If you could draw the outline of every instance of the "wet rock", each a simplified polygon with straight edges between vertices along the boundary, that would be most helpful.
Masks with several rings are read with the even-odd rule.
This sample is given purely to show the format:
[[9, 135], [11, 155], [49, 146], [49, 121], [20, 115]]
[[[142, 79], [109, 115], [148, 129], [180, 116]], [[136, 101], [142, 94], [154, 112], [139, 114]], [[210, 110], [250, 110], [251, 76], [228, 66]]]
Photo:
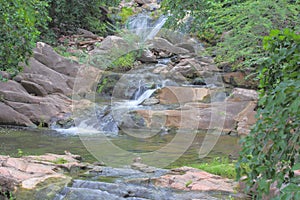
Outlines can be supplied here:
[[97, 166], [97, 167], [90, 170], [89, 171], [90, 174], [92, 174], [103, 177], [115, 177], [126, 178], [139, 177], [143, 176], [145, 174], [140, 171], [134, 169], [128, 168], [119, 168], [105, 167]]
[[147, 106], [151, 106], [157, 104], [161, 103], [160, 102], [159, 100], [154, 97], [152, 97], [150, 98], [145, 100], [142, 104], [142, 105]]
[[128, 184], [118, 183], [120, 184], [112, 183], [95, 182], [89, 181], [75, 180], [72, 187], [64, 189], [61, 194], [62, 196], [66, 194], [65, 199], [69, 199], [70, 195], [77, 195], [73, 198], [78, 200], [78, 197], [82, 197], [79, 199], [86, 199], [90, 198], [94, 196], [94, 199], [152, 199], [156, 200], [161, 199], [159, 200], [175, 199], [171, 192], [153, 187], [149, 186], [146, 187], [138, 185]]
[[204, 78], [198, 77], [196, 78], [192, 81], [193, 86], [194, 85], [206, 85]]
[[141, 5], [152, 3], [153, 3], [153, 0], [134, 0], [135, 2]]
[[234, 101], [238, 102], [243, 101], [258, 101], [258, 95], [257, 91], [248, 89], [238, 88], [234, 88], [229, 98], [228, 97], [228, 101]]
[[157, 62], [156, 57], [150, 50], [143, 50], [140, 56], [136, 58], [138, 59], [136, 60], [138, 60], [145, 63], [153, 63]]

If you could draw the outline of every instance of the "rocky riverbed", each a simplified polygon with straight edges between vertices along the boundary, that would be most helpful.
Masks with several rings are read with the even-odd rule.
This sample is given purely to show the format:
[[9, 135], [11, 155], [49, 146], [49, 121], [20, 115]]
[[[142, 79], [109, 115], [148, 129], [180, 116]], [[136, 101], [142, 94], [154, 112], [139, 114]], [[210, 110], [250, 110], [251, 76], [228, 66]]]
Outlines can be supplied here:
[[125, 166], [122, 168], [114, 168], [105, 166], [101, 163], [88, 164], [80, 162], [81, 157], [70, 153], [66, 151], [65, 155], [49, 154], [38, 156], [25, 156], [20, 158], [16, 158], [5, 156], [0, 156], [0, 170], [1, 174], [0, 181], [2, 200], [10, 196], [8, 195], [16, 195], [17, 199], [120, 199], [150, 199], [154, 200], [167, 199], [224, 199], [230, 196], [240, 198], [245, 196], [237, 192], [237, 183], [232, 180], [224, 178], [193, 168], [187, 167], [183, 167], [170, 170], [157, 168], [145, 165], [140, 159], [136, 159], [130, 166]]

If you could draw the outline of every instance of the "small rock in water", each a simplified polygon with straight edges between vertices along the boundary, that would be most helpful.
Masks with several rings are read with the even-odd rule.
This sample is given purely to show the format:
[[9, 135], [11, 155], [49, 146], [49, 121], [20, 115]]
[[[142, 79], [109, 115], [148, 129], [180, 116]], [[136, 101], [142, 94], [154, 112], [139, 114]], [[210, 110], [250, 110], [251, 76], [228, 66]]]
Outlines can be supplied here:
[[142, 104], [142, 105], [147, 106], [156, 105], [154, 104], [159, 104], [160, 101], [157, 99], [153, 97], [152, 98], [146, 99]]

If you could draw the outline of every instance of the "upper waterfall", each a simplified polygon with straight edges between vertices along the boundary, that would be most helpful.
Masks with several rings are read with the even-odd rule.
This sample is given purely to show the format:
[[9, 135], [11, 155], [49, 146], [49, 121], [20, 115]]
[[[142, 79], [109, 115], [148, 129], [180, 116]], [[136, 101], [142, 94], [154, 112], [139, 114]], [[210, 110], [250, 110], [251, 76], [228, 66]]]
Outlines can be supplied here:
[[139, 14], [134, 16], [129, 19], [127, 23], [127, 27], [125, 27], [133, 33], [139, 36], [142, 42], [153, 39], [163, 26], [167, 20], [167, 17], [163, 15], [158, 18], [157, 20], [153, 20], [148, 13], [141, 13]]

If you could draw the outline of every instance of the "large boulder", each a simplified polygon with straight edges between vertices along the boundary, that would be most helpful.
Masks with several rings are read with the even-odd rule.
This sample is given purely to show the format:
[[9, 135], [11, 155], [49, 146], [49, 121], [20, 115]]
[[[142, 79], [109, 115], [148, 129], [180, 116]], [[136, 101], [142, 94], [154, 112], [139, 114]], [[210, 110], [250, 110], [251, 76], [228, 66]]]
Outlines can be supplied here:
[[34, 126], [34, 125], [27, 116], [24, 115], [16, 111], [11, 107], [1, 102], [0, 103], [0, 111], [1, 109], [0, 116], [0, 125], [5, 125], [22, 126]]
[[0, 156], [0, 199], [3, 199], [1, 195], [5, 194], [1, 192], [7, 192], [6, 194], [12, 194], [17, 196], [17, 198], [26, 196], [31, 195], [31, 197], [35, 196], [36, 197], [34, 193], [42, 192], [44, 194], [38, 194], [38, 199], [53, 199], [56, 194], [66, 185], [71, 181], [71, 178], [64, 174], [64, 172], [69, 172], [72, 170], [78, 170], [85, 169], [87, 165], [80, 162], [81, 157], [77, 155], [74, 155], [68, 152], [67, 151], [65, 155], [49, 154], [38, 156], [26, 156], [19, 158], [15, 158], [7, 156]]
[[210, 94], [210, 90], [206, 88], [199, 88], [183, 87], [169, 86], [163, 88], [159, 90], [158, 95], [158, 97], [160, 104], [166, 104], [183, 103], [188, 102], [203, 101], [207, 96], [208, 98]]
[[142, 117], [146, 123], [147, 128], [156, 128], [164, 126], [165, 127], [172, 127], [184, 130], [204, 130], [217, 129], [227, 134], [235, 130], [236, 125], [236, 121], [235, 119], [240, 112], [247, 106], [248, 102], [232, 103], [227, 102], [225, 106], [224, 103], [216, 103], [212, 104], [196, 103], [185, 106], [181, 109], [175, 110], [139, 110], [135, 111], [137, 115]]
[[[60, 73], [43, 64], [37, 60], [32, 58], [29, 61], [29, 66], [24, 68], [24, 71], [19, 76], [20, 79], [36, 83], [40, 85], [46, 90], [48, 94], [57, 93], [61, 93], [67, 95], [71, 95], [72, 93], [72, 89], [68, 84], [68, 80], [73, 78], [66, 75]], [[68, 67], [72, 68], [72, 66], [69, 62], [70, 66]]]
[[[40, 125], [49, 126], [52, 122], [53, 119], [59, 119], [72, 112], [71, 111], [72, 100], [70, 98], [72, 95], [76, 76], [83, 67], [77, 63], [69, 60], [59, 55], [47, 44], [39, 42], [34, 50], [33, 57], [30, 58], [27, 66], [24, 65], [24, 70], [11, 80], [4, 82], [0, 82], [0, 93], [1, 101], [0, 106], [1, 110], [0, 115], [0, 124], [3, 125], [28, 126]], [[82, 76], [96, 78], [89, 75], [98, 73], [89, 71], [89, 73], [81, 73]], [[84, 89], [88, 91], [86, 87]]]
[[155, 49], [159, 52], [160, 50], [164, 50], [171, 53], [176, 54], [185, 54], [190, 53], [189, 50], [188, 50], [184, 48], [173, 45], [172, 43], [167, 40], [166, 39], [157, 37], [153, 39], [151, 48]]
[[[205, 88], [168, 87], [161, 89], [157, 96], [159, 104], [152, 110], [144, 109], [134, 111], [130, 114], [141, 123], [143, 128], [158, 129], [162, 127], [171, 127], [184, 130], [218, 130], [225, 134], [232, 134], [245, 135], [249, 134], [251, 127], [256, 121], [255, 116], [258, 96], [257, 95], [257, 91], [237, 88], [233, 90], [231, 95], [227, 98], [223, 96], [224, 99], [219, 101], [215, 101], [216, 98], [212, 95], [222, 94], [215, 90], [210, 91], [209, 89]], [[211, 102], [207, 101], [211, 98]]]
[[80, 68], [80, 66], [77, 62], [73, 61], [72, 62], [72, 66], [70, 66], [70, 60], [61, 56], [54, 51], [52, 47], [44, 43], [40, 42], [38, 42], [34, 51], [33, 57], [38, 61], [49, 68], [61, 74], [63, 74], [67, 76], [76, 77], [78, 69]]
[[244, 72], [236, 71], [238, 72], [232, 72], [224, 73], [222, 76], [224, 83], [230, 84], [231, 85], [235, 87], [249, 88], [253, 88], [253, 89], [257, 88], [259, 82], [252, 77], [246, 77], [250, 74], [248, 74]]

